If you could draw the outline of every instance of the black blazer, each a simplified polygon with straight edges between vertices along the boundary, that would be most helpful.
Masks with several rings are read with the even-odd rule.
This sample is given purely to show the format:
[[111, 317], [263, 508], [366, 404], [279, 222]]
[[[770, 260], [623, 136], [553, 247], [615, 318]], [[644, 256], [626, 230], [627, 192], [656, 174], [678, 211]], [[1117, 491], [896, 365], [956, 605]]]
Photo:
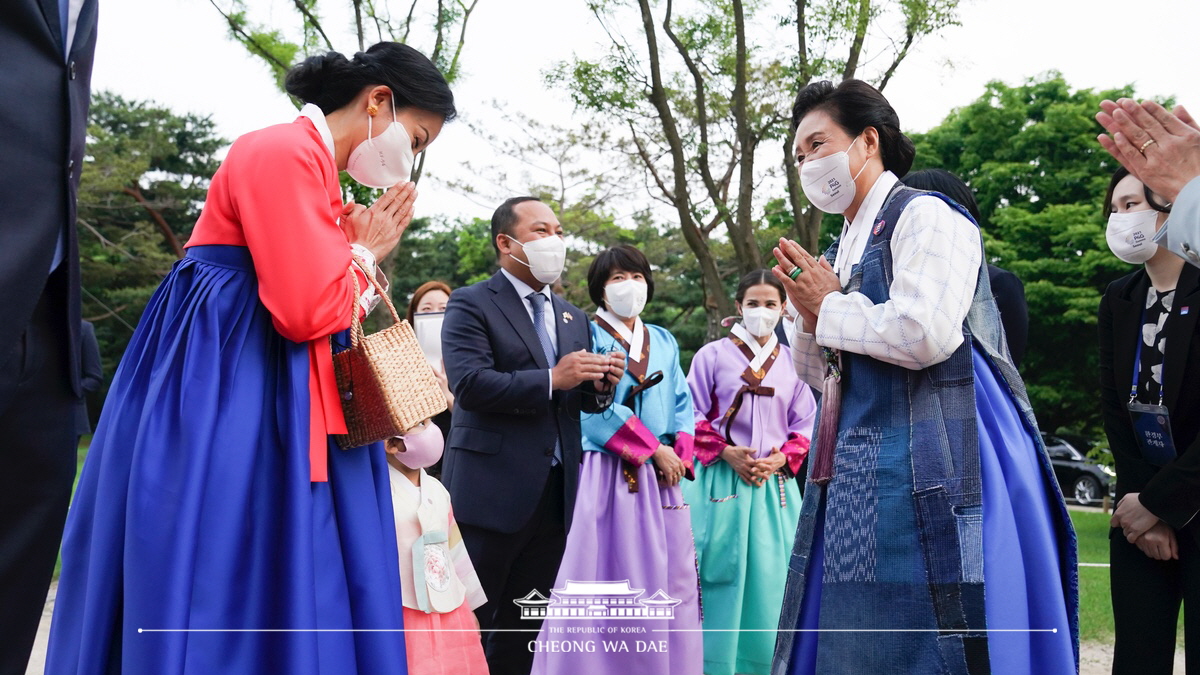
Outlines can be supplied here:
[[1126, 406], [1128, 401], [1137, 341], [1140, 337], [1140, 321], [1149, 284], [1148, 274], [1142, 269], [1111, 283], [1102, 299], [1099, 314], [1101, 391], [1104, 425], [1116, 465], [1118, 499], [1128, 493], [1140, 493], [1140, 500], [1146, 508], [1177, 530], [1192, 522], [1188, 529], [1200, 536], [1193, 519], [1200, 509], [1200, 323], [1200, 269], [1185, 264], [1178, 280], [1174, 302], [1167, 325], [1164, 377], [1164, 402], [1170, 413], [1172, 433], [1179, 454], [1177, 459], [1162, 468], [1155, 467], [1141, 457]]
[[[500, 271], [488, 280], [454, 291], [447, 306], [442, 331], [443, 355], [449, 382], [455, 396], [455, 409], [444, 458], [442, 480], [451, 496], [457, 521], [503, 533], [514, 533], [528, 522], [540, 500], [550, 470], [555, 440], [560, 439], [565, 472], [565, 522], [569, 528], [577, 489], [582, 453], [580, 411], [597, 412], [607, 407], [608, 401], [586, 385], [571, 391], [556, 391], [549, 397], [549, 367], [523, 300]], [[584, 312], [555, 294], [551, 310], [556, 320], [559, 355], [591, 347], [591, 332]]]
[[66, 256], [61, 268], [66, 282], [54, 290], [67, 310], [61, 321], [69, 339], [69, 372], [73, 390], [80, 395], [80, 313], [78, 248], [75, 230], [76, 210], [75, 203], [84, 150], [90, 93], [90, 83], [96, 37], [97, 0], [84, 0], [78, 19], [70, 54], [65, 55], [57, 0], [6, 0], [0, 13], [0, 64], [5, 74], [0, 80], [7, 85], [0, 93], [0, 145], [4, 156], [0, 167], [0, 273], [0, 361], [14, 352], [46, 284], [59, 232], [66, 232]]

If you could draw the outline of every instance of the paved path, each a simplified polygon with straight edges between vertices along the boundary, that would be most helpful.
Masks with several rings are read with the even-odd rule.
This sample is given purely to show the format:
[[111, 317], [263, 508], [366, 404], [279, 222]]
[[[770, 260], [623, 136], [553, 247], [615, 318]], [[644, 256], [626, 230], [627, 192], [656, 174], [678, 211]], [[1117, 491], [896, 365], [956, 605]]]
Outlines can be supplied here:
[[41, 622], [27, 669], [25, 675], [43, 675], [45, 663], [51, 616], [53, 611], [58, 583], [56, 579], [51, 585], [44, 608]]

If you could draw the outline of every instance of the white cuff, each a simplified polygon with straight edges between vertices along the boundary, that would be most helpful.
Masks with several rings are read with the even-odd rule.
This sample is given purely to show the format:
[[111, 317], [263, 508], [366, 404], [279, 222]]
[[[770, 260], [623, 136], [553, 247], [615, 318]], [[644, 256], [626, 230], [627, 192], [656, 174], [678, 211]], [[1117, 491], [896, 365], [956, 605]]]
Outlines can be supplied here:
[[[387, 278], [380, 278], [381, 272], [378, 268], [374, 254], [369, 249], [359, 244], [355, 243], [350, 246], [352, 255], [361, 261], [366, 270], [366, 274], [375, 277], [386, 290], [389, 286]], [[368, 314], [380, 303], [381, 299], [373, 284], [368, 283], [361, 291], [359, 305], [364, 314]]]

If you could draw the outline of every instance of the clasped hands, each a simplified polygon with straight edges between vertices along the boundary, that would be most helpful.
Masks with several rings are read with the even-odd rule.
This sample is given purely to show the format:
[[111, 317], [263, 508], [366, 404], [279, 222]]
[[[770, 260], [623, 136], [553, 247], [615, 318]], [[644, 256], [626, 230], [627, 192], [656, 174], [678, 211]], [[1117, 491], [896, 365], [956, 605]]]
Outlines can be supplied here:
[[773, 447], [769, 455], [757, 460], [753, 456], [755, 452], [753, 448], [742, 446], [727, 446], [721, 453], [721, 459], [728, 463], [745, 483], [754, 487], [760, 487], [772, 475], [779, 471], [786, 463], [786, 457], [777, 447]]
[[796, 307], [806, 333], [814, 333], [822, 302], [828, 294], [842, 291], [841, 281], [825, 258], [816, 259], [797, 243], [782, 237], [778, 246], [773, 249], [774, 256], [779, 263], [772, 268], [773, 275], [782, 283], [792, 305]]
[[565, 354], [552, 369], [553, 389], [558, 390], [570, 390], [587, 381], [595, 381], [598, 393], [605, 394], [611, 392], [623, 376], [625, 370], [626, 356], [623, 352], [615, 351], [604, 354], [598, 354], [583, 350]]
[[391, 187], [369, 207], [349, 201], [344, 206], [339, 220], [348, 242], [359, 244], [371, 251], [378, 261], [394, 250], [412, 220], [417, 191], [414, 183], [404, 182]]
[[1137, 546], [1144, 554], [1153, 559], [1160, 560], [1178, 559], [1178, 546], [1174, 530], [1143, 506], [1140, 501], [1139, 493], [1129, 493], [1124, 496], [1118, 504], [1110, 520], [1110, 526], [1121, 528], [1123, 534], [1129, 542]]

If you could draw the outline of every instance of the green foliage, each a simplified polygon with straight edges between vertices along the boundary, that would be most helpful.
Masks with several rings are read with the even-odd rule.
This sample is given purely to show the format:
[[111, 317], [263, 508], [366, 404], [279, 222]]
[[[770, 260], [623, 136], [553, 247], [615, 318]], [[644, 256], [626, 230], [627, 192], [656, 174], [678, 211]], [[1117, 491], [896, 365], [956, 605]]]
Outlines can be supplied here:
[[214, 154], [227, 143], [215, 135], [212, 119], [193, 115], [180, 116], [151, 103], [130, 101], [104, 91], [93, 94], [88, 144], [78, 198], [78, 230], [83, 292], [83, 317], [94, 323], [106, 376], [111, 377], [150, 296], [177, 258], [179, 244], [187, 239], [205, 197], [209, 179], [218, 164]]
[[[230, 38], [244, 46], [249, 53], [267, 65], [279, 89], [283, 90], [287, 70], [298, 61], [308, 56], [327, 51], [339, 51], [349, 56], [378, 41], [389, 40], [408, 43], [411, 34], [433, 36], [430, 44], [414, 45], [428, 56], [452, 84], [460, 73], [460, 58], [466, 35], [466, 27], [478, 0], [461, 0], [413, 1], [406, 15], [393, 16], [386, 2], [377, 4], [375, 0], [291, 0], [295, 15], [281, 21], [277, 14], [269, 14], [264, 22], [246, 0], [229, 0], [220, 4], [215, 0], [209, 0], [226, 21]], [[326, 30], [326, 23], [332, 26], [350, 25], [352, 32], [347, 34]], [[330, 14], [336, 19], [329, 22]]]
[[[643, 174], [651, 197], [668, 205], [680, 241], [692, 249], [712, 338], [724, 332], [716, 323], [734, 309], [724, 287], [732, 277], [770, 263], [768, 242], [782, 235], [798, 238], [808, 247], [816, 243], [821, 219], [803, 198], [791, 157], [790, 110], [797, 90], [815, 78], [865, 77], [884, 85], [917, 40], [955, 23], [958, 0], [908, 0], [898, 3], [874, 3], [864, 0], [818, 0], [814, 2], [695, 0], [688, 2], [596, 0], [587, 5], [610, 39], [607, 52], [595, 58], [573, 58], [552, 68], [546, 76], [550, 85], [567, 89], [576, 107], [610, 130], [625, 162]], [[783, 146], [782, 157], [759, 151], [766, 148]], [[859, 62], [872, 65], [868, 74], [859, 75]], [[788, 194], [788, 200], [775, 199], [763, 210], [769, 198]], [[867, 43], [885, 47], [867, 51]], [[764, 199], [761, 189], [776, 192]]]
[[942, 167], [960, 176], [972, 186], [979, 202], [989, 262], [1013, 272], [1024, 282], [1030, 317], [1028, 352], [1022, 370], [1040, 425], [1049, 430], [1063, 428], [1099, 438], [1097, 315], [1099, 300], [1108, 283], [1135, 269], [1113, 257], [1106, 247], [1101, 205], [1107, 184], [1117, 164], [1094, 140], [1102, 130], [1093, 117], [1102, 99], [1134, 95], [1131, 87], [1096, 92], [1090, 89], [1072, 90], [1059, 73], [1051, 72], [1013, 87], [994, 80], [978, 100], [951, 113], [941, 124], [924, 134], [911, 135], [918, 150], [914, 168]]

